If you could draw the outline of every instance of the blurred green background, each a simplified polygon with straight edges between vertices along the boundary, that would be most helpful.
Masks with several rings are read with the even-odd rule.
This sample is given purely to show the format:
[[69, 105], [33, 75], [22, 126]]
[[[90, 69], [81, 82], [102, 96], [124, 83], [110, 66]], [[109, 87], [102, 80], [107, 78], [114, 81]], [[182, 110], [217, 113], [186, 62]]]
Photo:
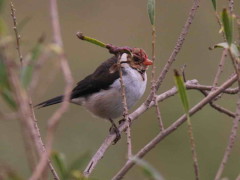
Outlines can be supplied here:
[[[107, 51], [101, 48], [77, 39], [75, 35], [77, 31], [81, 31], [104, 42], [122, 46], [143, 47], [150, 56], [151, 52], [151, 28], [146, 9], [147, 0], [123, 0], [119, 1], [113, 0], [59, 0], [59, 11], [61, 27], [65, 50], [76, 83], [94, 70], [101, 62], [110, 57]], [[197, 79], [202, 84], [212, 84], [221, 54], [221, 50], [210, 51], [208, 47], [223, 41], [221, 35], [218, 33], [219, 29], [210, 0], [202, 0], [185, 43], [172, 68], [180, 68], [185, 64], [187, 65], [186, 72], [187, 79]], [[86, 152], [94, 154], [108, 133], [110, 123], [92, 116], [84, 108], [71, 104], [69, 109], [61, 119], [60, 124], [57, 130], [54, 143], [54, 150], [64, 153], [69, 163]], [[194, 134], [198, 152], [201, 179], [208, 180], [213, 179], [220, 163], [227, 143], [232, 122], [230, 118], [206, 106], [202, 110], [192, 117]], [[165, 139], [144, 158], [162, 174], [166, 180], [190, 180], [194, 178], [187, 126], [183, 125], [176, 131]], [[189, 12], [193, 1], [181, 0], [156, 0], [157, 48], [157, 72], [159, 72], [167, 60], [173, 48]], [[51, 26], [49, 12], [49, 2], [45, 0], [14, 0], [18, 21], [30, 19], [21, 31], [23, 53], [26, 53], [43, 33], [46, 35], [46, 44], [52, 41]], [[28, 177], [29, 173], [18, 120], [0, 120], [0, 163], [6, 163], [15, 169], [24, 177]], [[56, 58], [52, 56], [44, 66], [41, 72], [41, 78], [33, 98], [34, 104], [58, 95], [64, 91], [64, 80], [59, 68], [54, 65]], [[110, 179], [122, 166], [126, 160], [126, 139], [124, 134], [121, 141], [109, 149], [94, 171], [92, 177], [101, 180]], [[159, 132], [158, 123], [153, 109], [150, 109], [133, 124], [132, 129], [133, 150], [134, 154]], [[178, 95], [160, 103], [161, 111], [165, 127], [169, 125], [184, 113]], [[234, 180], [240, 171], [240, 149], [238, 137], [235, 147], [223, 175]], [[35, 111], [43, 136], [45, 135], [47, 120], [58, 107], [57, 105]], [[219, 103], [235, 112], [236, 96], [224, 96]], [[135, 166], [126, 176], [125, 180], [140, 179], [146, 179], [139, 167]], [[163, 92], [174, 85], [173, 74], [171, 70], [158, 93]], [[9, 7], [7, 3], [2, 15], [9, 27], [9, 33], [13, 34]], [[189, 97], [191, 106], [195, 105], [202, 97], [198, 91], [190, 90]], [[227, 61], [221, 83], [232, 73], [231, 62]], [[219, 13], [223, 7], [227, 7], [227, 1], [219, 1], [218, 9]], [[13, 44], [11, 55], [17, 57], [17, 53]], [[239, 12], [240, 3], [236, 0], [235, 11]], [[1, 101], [0, 106], [7, 111], [6, 105]], [[146, 95], [149, 91], [149, 85], [147, 90]], [[138, 104], [142, 103], [144, 98]]]

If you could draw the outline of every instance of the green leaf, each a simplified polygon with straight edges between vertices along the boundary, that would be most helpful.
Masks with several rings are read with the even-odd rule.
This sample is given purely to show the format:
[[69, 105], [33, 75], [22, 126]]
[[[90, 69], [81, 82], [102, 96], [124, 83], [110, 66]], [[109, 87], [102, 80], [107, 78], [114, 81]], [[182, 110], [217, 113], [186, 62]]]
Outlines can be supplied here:
[[233, 34], [233, 16], [230, 14], [228, 12], [226, 8], [224, 8], [222, 14], [222, 20], [224, 32], [228, 43], [230, 45], [232, 44]]
[[79, 39], [87, 41], [91, 43], [99, 46], [102, 47], [106, 48], [106, 44], [96, 39], [86, 36], [83, 35], [83, 33], [79, 32], [78, 31], [77, 35]]
[[142, 167], [143, 169], [144, 174], [150, 179], [157, 180], [164, 180], [164, 179], [160, 173], [153, 167], [148, 163], [142, 159], [141, 159], [137, 157], [134, 157], [130, 159], [135, 162], [138, 166]]
[[0, 13], [1, 13], [4, 7], [5, 0], [0, 0]]
[[54, 152], [51, 155], [51, 157], [54, 163], [58, 170], [61, 177], [61, 179], [66, 179], [67, 171], [65, 159], [63, 154], [62, 153]]
[[148, 14], [150, 21], [152, 25], [155, 25], [155, 0], [148, 0], [147, 6]]
[[9, 88], [9, 84], [7, 76], [6, 66], [5, 65], [2, 58], [4, 58], [0, 56], [0, 90], [4, 88], [10, 89]]
[[215, 11], [216, 11], [216, 0], [211, 0]]
[[2, 38], [2, 36], [6, 35], [7, 31], [7, 27], [5, 22], [0, 16], [0, 38]]
[[42, 49], [42, 42], [41, 37], [40, 39], [32, 50], [30, 54], [30, 58], [29, 65], [23, 67], [21, 71], [21, 82], [23, 86], [23, 87], [27, 88], [32, 78], [33, 69], [34, 63], [38, 58], [40, 56]]
[[90, 157], [90, 153], [86, 152], [88, 153], [85, 153], [72, 162], [69, 167], [69, 171], [71, 171], [79, 169], [85, 165], [88, 161]]
[[189, 105], [187, 95], [186, 89], [182, 76], [181, 77], [179, 73], [175, 68], [174, 73], [176, 85], [177, 86], [180, 97], [185, 111], [186, 113], [187, 115], [189, 110]]
[[12, 94], [8, 89], [4, 88], [5, 89], [1, 89], [0, 94], [1, 92], [2, 97], [7, 104], [13, 109], [17, 109], [17, 106], [15, 100], [13, 98]]
[[31, 19], [31, 17], [24, 17], [26, 18], [22, 18], [24, 19], [20, 21], [17, 25], [18, 32], [21, 32], [24, 27], [28, 24]]

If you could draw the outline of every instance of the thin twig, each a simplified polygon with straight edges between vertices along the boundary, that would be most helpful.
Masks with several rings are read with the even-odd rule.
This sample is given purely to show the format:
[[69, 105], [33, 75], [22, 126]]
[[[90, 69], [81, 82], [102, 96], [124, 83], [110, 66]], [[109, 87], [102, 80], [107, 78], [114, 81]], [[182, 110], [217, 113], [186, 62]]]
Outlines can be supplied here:
[[155, 83], [156, 66], [155, 62], [156, 58], [155, 52], [156, 46], [156, 34], [155, 25], [152, 25], [152, 59], [153, 65], [152, 65], [151, 82], [151, 92], [153, 99], [152, 101], [154, 102], [155, 109], [157, 116], [158, 121], [159, 123], [160, 131], [164, 130], [164, 127], [159, 106], [156, 100], [156, 81]]
[[10, 2], [11, 14], [13, 21], [13, 27], [15, 34], [16, 38], [16, 42], [17, 46], [16, 47], [18, 54], [21, 66], [23, 65], [23, 58], [20, 48], [20, 40], [21, 38], [18, 32], [17, 28], [17, 24], [16, 13], [15, 15], [16, 9], [15, 11], [14, 6], [12, 2]]
[[[128, 159], [131, 159], [132, 155], [132, 148], [131, 135], [130, 120], [128, 114], [129, 114], [128, 111], [126, 95], [125, 86], [123, 79], [123, 75], [121, 65], [121, 59], [124, 55], [121, 57], [119, 53], [118, 58], [118, 66], [120, 79], [119, 79], [121, 86], [122, 103], [123, 105], [123, 116], [125, 120], [127, 123], [127, 131], [126, 129], [127, 139], [128, 155]], [[128, 56], [124, 57], [127, 58], [127, 57]]]
[[58, 108], [49, 120], [46, 139], [46, 150], [42, 155], [40, 160], [34, 172], [30, 178], [32, 180], [38, 180], [38, 179], [41, 174], [45, 169], [51, 152], [53, 139], [54, 137], [54, 133], [57, 127], [59, 120], [62, 115], [67, 109], [69, 105], [69, 101], [73, 82], [73, 80], [69, 66], [65, 55], [63, 49], [63, 43], [62, 41], [60, 28], [59, 19], [57, 7], [57, 1], [55, 0], [50, 0], [50, 10], [53, 33], [54, 42], [61, 48], [61, 51], [59, 55], [60, 57], [60, 63], [66, 83], [66, 86], [64, 91], [64, 95], [63, 102], [59, 109]]
[[[214, 88], [213, 87], [213, 86], [202, 85], [198, 84], [188, 84], [187, 83], [186, 88], [189, 89], [204, 90], [210, 91]], [[239, 92], [239, 88], [238, 87], [236, 88], [230, 88], [226, 89], [221, 93], [232, 94], [237, 94]], [[213, 89], [216, 89], [220, 87], [216, 87]]]
[[218, 84], [218, 83], [221, 73], [222, 75], [223, 69], [227, 55], [228, 50], [226, 49], [224, 49], [222, 53], [222, 54], [219, 65], [218, 64], [218, 69], [213, 82], [213, 90]]
[[[213, 101], [209, 103], [211, 107], [212, 107], [218, 111], [227, 115], [233, 118], [235, 118], [235, 113], [234, 113], [229, 110], [224, 108], [219, 105], [213, 103]], [[199, 90], [203, 95], [208, 96], [209, 93], [203, 90]], [[214, 88], [216, 88], [215, 86]], [[214, 100], [215, 102], [215, 99]]]
[[[143, 157], [151, 150], [161, 141], [171, 133], [173, 132], [188, 119], [185, 113], [183, 116], [182, 116], [167, 128], [162, 132], [161, 132], [146, 145], [134, 156], [137, 158], [141, 158]], [[216, 97], [225, 89], [229, 87], [235, 82], [237, 81], [237, 75], [235, 75], [224, 83], [217, 89], [213, 91], [213, 92], [203, 99], [197, 104], [192, 108], [190, 109], [189, 114], [189, 115], [193, 115]], [[112, 179], [113, 180], [118, 180], [122, 179], [125, 174], [135, 165], [135, 162], [131, 160], [129, 161], [126, 162], [126, 163], [121, 169]]]
[[[170, 56], [168, 60], [160, 74], [157, 81], [156, 82], [156, 91], [157, 91], [165, 78], [167, 73], [169, 70], [172, 64], [176, 59], [176, 57], [180, 51], [183, 44], [185, 40], [186, 36], [188, 33], [193, 20], [195, 16], [197, 10], [199, 6], [200, 1], [198, 0], [194, 0], [193, 4], [190, 11], [186, 22], [180, 34], [173, 51]], [[152, 99], [152, 97], [148, 97], [146, 103], [146, 105], [148, 105], [150, 100]]]

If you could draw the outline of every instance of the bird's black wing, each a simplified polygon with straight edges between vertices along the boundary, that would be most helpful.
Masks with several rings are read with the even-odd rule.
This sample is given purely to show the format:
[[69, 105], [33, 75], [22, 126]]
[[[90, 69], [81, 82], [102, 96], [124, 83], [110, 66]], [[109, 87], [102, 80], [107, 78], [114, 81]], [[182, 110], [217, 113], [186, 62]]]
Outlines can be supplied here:
[[78, 82], [76, 87], [72, 90], [71, 99], [78, 98], [78, 97], [87, 96], [100, 91], [100, 90], [105, 89], [105, 90], [109, 88], [109, 87], [115, 80], [119, 78], [119, 72], [117, 71], [110, 73], [110, 71], [109, 71], [112, 66], [117, 63], [117, 58], [118, 57], [114, 56], [113, 57], [104, 62], [90, 75], [85, 78], [79, 82]]
[[[113, 57], [102, 63], [93, 73], [77, 83], [77, 85], [72, 91], [70, 100], [71, 99], [77, 98], [79, 97], [91, 95], [93, 93], [99, 92], [102, 89], [108, 89], [111, 84], [117, 79], [119, 78], [119, 72], [117, 71], [113, 73], [110, 73], [110, 67], [117, 63], [117, 58], [118, 57], [114, 56]], [[61, 103], [63, 100], [63, 96], [61, 95], [43, 102], [35, 106], [39, 108], [49, 106], [55, 104]]]

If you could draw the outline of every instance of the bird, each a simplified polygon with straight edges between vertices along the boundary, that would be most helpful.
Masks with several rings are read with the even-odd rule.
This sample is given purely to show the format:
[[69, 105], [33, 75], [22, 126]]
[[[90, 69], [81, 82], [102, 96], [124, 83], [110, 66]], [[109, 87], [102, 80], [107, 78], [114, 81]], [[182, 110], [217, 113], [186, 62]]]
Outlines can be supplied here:
[[[121, 136], [119, 130], [113, 120], [123, 115], [124, 107], [122, 101], [122, 89], [120, 81], [120, 67], [122, 72], [122, 78], [125, 88], [125, 93], [128, 110], [142, 97], [145, 91], [147, 83], [147, 76], [146, 71], [150, 65], [154, 64], [148, 57], [144, 50], [140, 48], [122, 48], [125, 50], [116, 54], [102, 63], [94, 72], [78, 82], [76, 86], [72, 89], [70, 97], [70, 103], [71, 103], [83, 106], [95, 116], [105, 119], [110, 120], [112, 127], [109, 129], [116, 133], [116, 138], [113, 143], [115, 143], [119, 140]], [[36, 107], [40, 108], [45, 107], [63, 102], [64, 95], [61, 95], [48, 100], [47, 100], [36, 105]]]

